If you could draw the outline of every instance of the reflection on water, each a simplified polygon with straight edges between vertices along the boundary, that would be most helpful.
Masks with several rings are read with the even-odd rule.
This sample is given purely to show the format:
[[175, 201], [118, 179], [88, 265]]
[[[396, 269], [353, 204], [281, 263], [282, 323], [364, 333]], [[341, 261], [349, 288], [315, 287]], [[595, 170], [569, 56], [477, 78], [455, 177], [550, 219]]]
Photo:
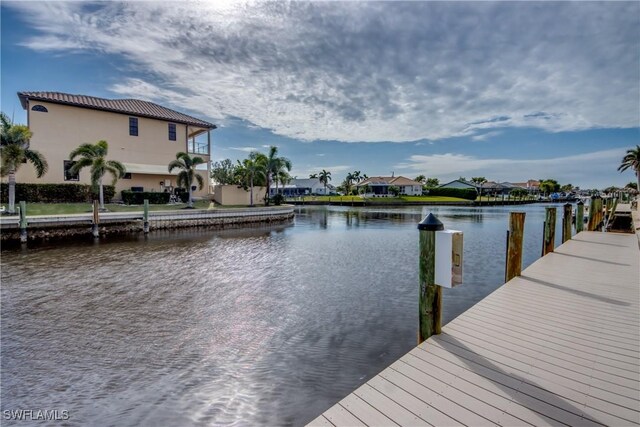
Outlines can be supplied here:
[[[447, 227], [465, 231], [464, 286], [444, 292], [445, 323], [502, 284], [508, 208], [433, 207], [387, 208], [297, 207], [295, 225], [218, 231], [190, 230], [155, 232], [146, 237], [140, 235], [8, 251], [2, 253], [1, 373], [2, 377], [1, 409], [69, 409], [71, 425], [303, 425], [416, 345], [418, 222], [432, 210]], [[524, 261], [527, 266], [540, 255], [544, 206], [517, 207], [527, 212]]]

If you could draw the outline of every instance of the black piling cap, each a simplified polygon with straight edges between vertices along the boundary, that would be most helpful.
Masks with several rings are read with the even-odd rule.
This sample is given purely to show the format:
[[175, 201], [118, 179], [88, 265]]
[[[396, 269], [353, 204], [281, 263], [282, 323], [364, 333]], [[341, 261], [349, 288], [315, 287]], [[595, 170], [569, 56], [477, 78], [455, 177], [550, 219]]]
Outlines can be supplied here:
[[577, 204], [578, 205], [582, 205], [583, 207], [584, 203], [582, 200], [579, 200]]
[[418, 229], [420, 230], [433, 231], [437, 231], [444, 230], [444, 225], [436, 216], [430, 213], [418, 224]]

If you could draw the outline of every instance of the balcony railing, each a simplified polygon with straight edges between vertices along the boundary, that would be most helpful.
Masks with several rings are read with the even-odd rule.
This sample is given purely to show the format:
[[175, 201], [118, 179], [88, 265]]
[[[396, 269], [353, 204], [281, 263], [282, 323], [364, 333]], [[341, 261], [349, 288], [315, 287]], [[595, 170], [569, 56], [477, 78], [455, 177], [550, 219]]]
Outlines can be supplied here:
[[208, 143], [204, 142], [205, 143], [190, 141], [188, 146], [189, 148], [189, 154], [194, 154], [209, 155], [209, 147]]

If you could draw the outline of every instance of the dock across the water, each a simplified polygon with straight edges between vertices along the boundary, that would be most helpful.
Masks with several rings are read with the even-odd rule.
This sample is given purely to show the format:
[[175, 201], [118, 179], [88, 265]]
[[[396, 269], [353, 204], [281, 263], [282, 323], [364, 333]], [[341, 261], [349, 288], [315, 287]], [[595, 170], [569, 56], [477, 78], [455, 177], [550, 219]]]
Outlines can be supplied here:
[[640, 253], [638, 236], [631, 234], [582, 232], [540, 259], [507, 283], [444, 327], [440, 335], [434, 335], [315, 419], [309, 425], [337, 426], [388, 425], [478, 426], [491, 425], [514, 426], [526, 425], [619, 426], [640, 424]]

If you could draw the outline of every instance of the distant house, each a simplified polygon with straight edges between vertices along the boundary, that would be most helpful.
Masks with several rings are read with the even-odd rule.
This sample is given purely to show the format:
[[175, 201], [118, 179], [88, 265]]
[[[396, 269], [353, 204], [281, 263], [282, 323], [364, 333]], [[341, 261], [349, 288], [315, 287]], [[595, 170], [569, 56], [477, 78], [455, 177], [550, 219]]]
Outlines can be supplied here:
[[442, 185], [438, 188], [452, 188], [471, 189], [475, 189], [478, 193], [496, 195], [509, 194], [513, 189], [528, 189], [522, 186], [522, 184], [506, 182], [499, 183], [491, 181], [487, 181], [481, 185], [478, 185], [472, 182], [459, 179]]
[[[278, 185], [277, 193], [282, 194], [286, 197], [296, 197], [308, 195], [325, 195], [335, 194], [335, 187], [330, 184], [327, 184], [326, 189], [326, 194], [325, 193], [325, 186], [319, 179], [310, 179], [293, 179], [288, 183], [284, 185]], [[277, 192], [274, 184], [270, 189], [270, 196], [274, 196]]]
[[389, 187], [398, 187], [401, 195], [422, 195], [422, 185], [420, 182], [401, 176], [393, 177], [371, 177], [361, 182], [356, 185], [359, 189], [366, 188], [365, 195], [370, 196], [385, 196], [391, 194], [389, 191]]
[[479, 191], [480, 187], [473, 183], [465, 180], [459, 179], [457, 179], [441, 185], [437, 188], [448, 188], [469, 189], [473, 189], [477, 191]]
[[539, 181], [530, 179], [531, 180], [525, 181], [527, 182], [512, 183], [513, 185], [524, 189], [530, 192], [530, 193], [534, 193], [539, 191], [540, 183]]

